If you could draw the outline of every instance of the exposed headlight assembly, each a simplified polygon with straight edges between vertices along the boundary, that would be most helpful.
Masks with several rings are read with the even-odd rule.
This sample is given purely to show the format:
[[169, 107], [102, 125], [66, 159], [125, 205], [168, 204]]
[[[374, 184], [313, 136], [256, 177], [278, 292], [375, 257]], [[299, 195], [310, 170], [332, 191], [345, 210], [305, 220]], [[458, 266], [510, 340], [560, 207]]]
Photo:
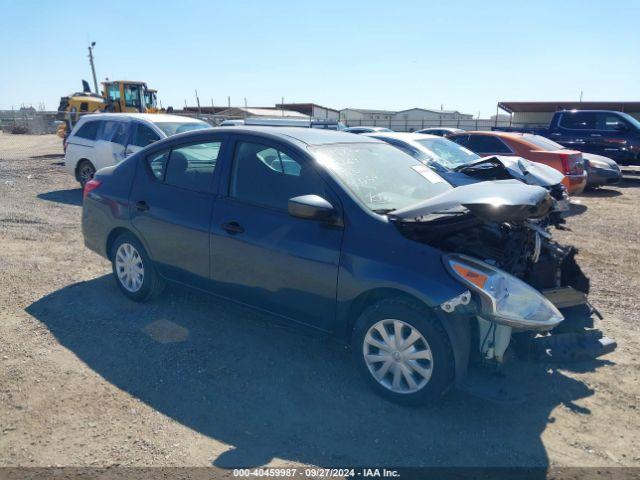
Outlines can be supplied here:
[[482, 316], [493, 321], [519, 329], [537, 330], [542, 331], [551, 329], [564, 320], [563, 316], [553, 304], [535, 289], [521, 280], [501, 270], [486, 263], [465, 255], [457, 254], [443, 256], [445, 265], [453, 276], [469, 287], [474, 292], [478, 293], [481, 299]]

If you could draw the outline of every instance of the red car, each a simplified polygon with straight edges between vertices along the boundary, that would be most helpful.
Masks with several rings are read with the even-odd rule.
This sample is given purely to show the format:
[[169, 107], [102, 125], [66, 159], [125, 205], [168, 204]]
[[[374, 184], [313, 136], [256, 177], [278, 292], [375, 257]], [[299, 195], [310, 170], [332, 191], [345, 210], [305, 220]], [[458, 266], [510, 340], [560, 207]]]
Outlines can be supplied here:
[[564, 174], [565, 178], [562, 182], [570, 194], [577, 194], [583, 191], [587, 183], [587, 173], [584, 167], [582, 153], [576, 150], [558, 149], [557, 145], [544, 137], [532, 134], [509, 132], [472, 131], [450, 134], [447, 138], [467, 148], [480, 156], [519, 156], [531, 161], [542, 163], [548, 165]]

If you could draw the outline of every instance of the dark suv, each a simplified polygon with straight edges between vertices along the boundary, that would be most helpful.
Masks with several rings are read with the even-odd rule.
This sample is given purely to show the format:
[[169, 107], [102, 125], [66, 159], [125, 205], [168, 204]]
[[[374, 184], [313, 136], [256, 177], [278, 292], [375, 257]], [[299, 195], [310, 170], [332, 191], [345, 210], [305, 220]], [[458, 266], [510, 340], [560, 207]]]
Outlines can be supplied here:
[[[112, 261], [114, 276], [122, 292], [133, 300], [144, 301], [161, 292], [166, 280], [184, 283], [349, 340], [362, 374], [378, 392], [396, 401], [418, 404], [438, 397], [453, 384], [463, 382], [470, 359], [501, 362], [510, 343], [527, 342], [524, 350], [530, 353], [536, 332], [548, 332], [563, 324], [566, 330], [580, 330], [591, 321], [587, 299], [588, 283], [574, 262], [575, 250], [555, 244], [535, 222], [546, 215], [553, 204], [545, 189], [510, 180], [486, 182], [455, 188], [422, 163], [381, 141], [345, 133], [303, 128], [229, 127], [183, 134], [157, 142], [114, 166], [100, 170], [85, 187], [82, 222], [85, 245]], [[562, 321], [565, 308], [573, 308], [571, 320]]]

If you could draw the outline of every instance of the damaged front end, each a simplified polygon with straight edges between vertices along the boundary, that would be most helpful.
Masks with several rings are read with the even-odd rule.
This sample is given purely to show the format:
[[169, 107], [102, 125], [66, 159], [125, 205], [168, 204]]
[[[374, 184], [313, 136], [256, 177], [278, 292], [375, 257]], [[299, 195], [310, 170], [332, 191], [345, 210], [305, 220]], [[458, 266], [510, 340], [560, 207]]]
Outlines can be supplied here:
[[418, 204], [388, 213], [403, 235], [413, 240], [431, 245], [445, 252], [443, 262], [451, 275], [469, 288], [469, 292], [443, 303], [441, 307], [447, 313], [459, 313], [475, 318], [474, 330], [480, 358], [485, 362], [502, 363], [508, 351], [525, 360], [573, 361], [598, 357], [615, 349], [616, 344], [594, 328], [594, 316], [600, 316], [588, 301], [589, 281], [576, 262], [577, 251], [574, 247], [560, 245], [552, 239], [546, 217], [553, 208], [553, 202], [547, 190], [515, 181], [489, 181], [456, 188]]
[[530, 161], [520, 157], [506, 156], [488, 156], [474, 162], [456, 167], [455, 172], [461, 173], [481, 181], [495, 180], [516, 179], [529, 185], [544, 187], [549, 193], [553, 202], [553, 210], [546, 216], [547, 224], [559, 227], [566, 222], [562, 214], [570, 209], [570, 202], [567, 190], [562, 184], [565, 175], [549, 166]]

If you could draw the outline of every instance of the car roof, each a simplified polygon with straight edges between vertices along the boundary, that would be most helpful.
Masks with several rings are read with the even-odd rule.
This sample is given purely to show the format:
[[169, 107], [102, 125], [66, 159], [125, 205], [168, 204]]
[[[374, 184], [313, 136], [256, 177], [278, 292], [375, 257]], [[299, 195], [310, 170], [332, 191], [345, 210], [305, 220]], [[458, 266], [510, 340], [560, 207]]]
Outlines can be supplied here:
[[219, 132], [241, 134], [260, 134], [271, 138], [289, 141], [294, 140], [309, 146], [343, 143], [370, 143], [379, 142], [379, 140], [361, 135], [356, 135], [346, 132], [326, 129], [297, 127], [253, 126], [245, 126], [234, 127], [222, 127], [183, 133], [181, 136], [187, 136], [191, 134], [201, 134], [205, 132], [217, 131]]
[[506, 138], [517, 139], [522, 138], [524, 134], [521, 132], [516, 132], [494, 131], [465, 131], [463, 132], [458, 132], [452, 135], [461, 135], [465, 134], [476, 135], [486, 135], [499, 137]]
[[574, 113], [572, 114], [579, 113], [602, 113], [606, 114], [615, 113], [627, 113], [617, 110], [600, 110], [574, 109], [567, 109], [563, 110], [560, 110], [553, 113]]
[[126, 118], [144, 120], [154, 123], [166, 123], [170, 122], [193, 123], [207, 123], [199, 119], [184, 116], [167, 114], [139, 113], [96, 113], [94, 114], [86, 115], [82, 118], [86, 118], [90, 120], [99, 119], [121, 119]]
[[363, 134], [363, 136], [374, 138], [386, 138], [402, 140], [407, 141], [416, 141], [422, 139], [434, 138], [435, 139], [442, 139], [442, 137], [435, 135], [425, 134], [413, 132], [372, 132]]

